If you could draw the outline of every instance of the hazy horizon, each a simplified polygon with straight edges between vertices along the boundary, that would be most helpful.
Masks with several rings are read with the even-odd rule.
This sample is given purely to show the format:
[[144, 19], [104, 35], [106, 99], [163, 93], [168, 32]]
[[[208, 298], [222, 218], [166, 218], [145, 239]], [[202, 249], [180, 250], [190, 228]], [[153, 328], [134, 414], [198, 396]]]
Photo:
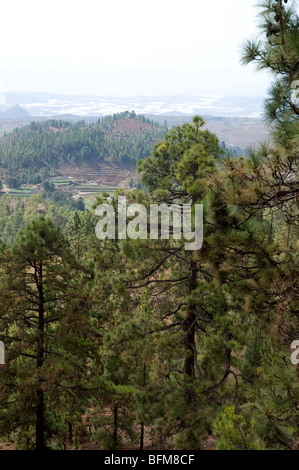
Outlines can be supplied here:
[[251, 96], [265, 96], [270, 80], [266, 73], [257, 73], [253, 67], [241, 67], [240, 62], [240, 48], [243, 42], [257, 33], [255, 0], [214, 0], [212, 5], [202, 0], [187, 0], [183, 5], [177, 0], [164, 0], [162, 4], [157, 0], [146, 6], [137, 0], [117, 1], [107, 3], [91, 0], [83, 2], [66, 0], [62, 3], [57, 0], [52, 1], [50, 7], [36, 0], [12, 0], [3, 6], [3, 22], [0, 33], [0, 37], [5, 47], [0, 52], [2, 68], [0, 79], [0, 93], [15, 92], [41, 92], [65, 95], [121, 97], [190, 95]]

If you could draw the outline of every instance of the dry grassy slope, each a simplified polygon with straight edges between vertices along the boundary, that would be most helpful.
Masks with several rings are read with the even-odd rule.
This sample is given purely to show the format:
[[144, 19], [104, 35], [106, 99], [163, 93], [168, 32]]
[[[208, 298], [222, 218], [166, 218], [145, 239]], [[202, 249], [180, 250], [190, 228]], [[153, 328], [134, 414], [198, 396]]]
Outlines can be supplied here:
[[152, 128], [150, 123], [144, 122], [143, 122], [139, 120], [131, 118], [127, 117], [129, 118], [121, 119], [112, 124], [113, 134], [127, 133], [133, 135], [131, 136], [136, 136], [141, 132], [148, 131], [150, 132]]

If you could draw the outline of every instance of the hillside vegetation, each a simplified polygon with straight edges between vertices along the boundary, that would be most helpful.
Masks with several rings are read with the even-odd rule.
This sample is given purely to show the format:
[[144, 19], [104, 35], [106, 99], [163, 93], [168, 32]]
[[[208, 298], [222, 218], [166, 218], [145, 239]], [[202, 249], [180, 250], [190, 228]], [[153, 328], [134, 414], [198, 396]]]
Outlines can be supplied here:
[[83, 121], [73, 124], [69, 122], [56, 120], [49, 120], [45, 122], [31, 122], [28, 126], [17, 128], [10, 134], [0, 139], [0, 167], [2, 171], [2, 177], [11, 185], [28, 183], [32, 184], [37, 183], [49, 176], [55, 175], [62, 166], [70, 165], [77, 166], [84, 164], [96, 164], [106, 162], [115, 162], [131, 168], [135, 166], [137, 160], [142, 159], [150, 155], [154, 144], [164, 137], [166, 128], [133, 113], [125, 112], [100, 119], [94, 124], [86, 125]]
[[[220, 450], [299, 450], [299, 349], [298, 294], [299, 290], [298, 197], [299, 101], [293, 99], [293, 81], [298, 78], [299, 17], [291, 0], [266, 0], [260, 8], [261, 36], [257, 42], [249, 41], [244, 45], [242, 61], [271, 71], [275, 79], [265, 105], [265, 117], [271, 126], [271, 139], [245, 156], [225, 154], [217, 136], [205, 128], [205, 121], [199, 116], [168, 131], [155, 146], [154, 141], [164, 129], [131, 114], [112, 117], [90, 126], [49, 121], [43, 125], [34, 123], [4, 139], [2, 164], [20, 171], [58, 171], [60, 166], [104, 159], [112, 163], [137, 161], [141, 187], [119, 188], [112, 194], [96, 183], [76, 184], [67, 177], [50, 178], [42, 183], [45, 191], [23, 200], [0, 196], [0, 339], [5, 347], [5, 364], [0, 364], [0, 445], [40, 451], [60, 449], [169, 449], [195, 451], [207, 448], [207, 443]], [[161, 237], [150, 230], [153, 220], [150, 213], [154, 205], [175, 206], [167, 228], [163, 214], [156, 219]], [[79, 195], [90, 191], [96, 199], [90, 211]], [[127, 218], [118, 211], [119, 195], [127, 197]], [[190, 211], [182, 227], [175, 215], [185, 213], [186, 204]], [[200, 242], [190, 249], [193, 226]], [[133, 154], [134, 144], [141, 154]]]

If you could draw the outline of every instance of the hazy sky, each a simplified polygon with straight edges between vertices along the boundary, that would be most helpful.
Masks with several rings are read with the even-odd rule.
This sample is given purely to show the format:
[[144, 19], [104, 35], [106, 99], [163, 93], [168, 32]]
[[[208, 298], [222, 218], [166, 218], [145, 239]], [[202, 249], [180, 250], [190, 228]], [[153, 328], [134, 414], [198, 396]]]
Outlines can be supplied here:
[[269, 84], [269, 77], [251, 67], [240, 67], [240, 46], [243, 41], [256, 33], [256, 0], [151, 0], [147, 3], [143, 0], [54, 0], [47, 2], [39, 0], [10, 0], [4, 2], [1, 8], [0, 49], [1, 74], [0, 79], [0, 91], [40, 91], [67, 94], [87, 94], [125, 96], [150, 95], [199, 94], [263, 96]]

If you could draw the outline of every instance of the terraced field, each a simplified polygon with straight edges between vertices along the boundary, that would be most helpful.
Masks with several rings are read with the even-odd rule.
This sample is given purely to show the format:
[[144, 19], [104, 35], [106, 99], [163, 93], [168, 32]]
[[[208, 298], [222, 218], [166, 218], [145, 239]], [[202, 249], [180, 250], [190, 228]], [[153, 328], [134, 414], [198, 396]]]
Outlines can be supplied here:
[[70, 165], [60, 168], [60, 173], [68, 176], [74, 180], [80, 182], [88, 182], [93, 181], [105, 185], [112, 185], [125, 187], [128, 186], [130, 178], [135, 175], [135, 169], [133, 165], [131, 170], [120, 164], [112, 162], [107, 162], [91, 161], [78, 166]]
[[75, 185], [75, 190], [79, 191], [81, 194], [88, 193], [88, 194], [93, 193], [93, 194], [107, 192], [111, 193], [118, 189], [120, 189], [116, 186], [110, 186], [94, 184], [84, 184], [80, 185]]
[[71, 179], [67, 177], [57, 177], [53, 178], [49, 178], [48, 181], [52, 183], [56, 186], [61, 187], [66, 187], [70, 186], [73, 182], [72, 179]]
[[[57, 177], [55, 178], [49, 178], [47, 181], [54, 183], [56, 187], [56, 190], [60, 190], [64, 191], [69, 188], [68, 192], [72, 194], [74, 198], [82, 197], [87, 208], [91, 209], [97, 197], [105, 193], [113, 194], [120, 186], [104, 185], [96, 183], [87, 183], [77, 184], [73, 181], [67, 177]], [[5, 194], [11, 197], [17, 197], [22, 199], [31, 197], [31, 196], [40, 192], [35, 186], [23, 186], [17, 189], [9, 189]]]
[[[111, 194], [120, 188], [128, 189], [130, 179], [134, 174], [134, 170], [131, 171], [115, 163], [105, 163], [93, 162], [90, 164], [85, 164], [79, 167], [68, 167], [63, 169], [61, 176], [47, 178], [47, 180], [55, 185], [56, 190], [66, 192], [73, 195], [74, 198], [83, 198], [86, 208], [91, 209], [97, 197], [101, 195], [105, 192]], [[44, 189], [42, 185], [34, 186], [27, 185], [16, 189], [8, 189], [7, 194], [12, 197], [24, 198], [28, 198]]]
[[101, 196], [105, 192], [110, 194], [115, 193], [113, 192], [120, 188], [119, 187], [113, 186], [107, 186], [95, 184], [84, 184], [80, 185], [75, 185], [74, 188], [75, 192], [77, 192], [77, 196], [82, 197], [84, 201], [85, 206], [88, 210], [92, 208], [97, 197], [97, 196]]
[[24, 186], [17, 189], [11, 189], [7, 194], [8, 196], [15, 197], [19, 197], [24, 198], [31, 197], [34, 193], [35, 192], [31, 189], [33, 188], [29, 186], [28, 187]]

